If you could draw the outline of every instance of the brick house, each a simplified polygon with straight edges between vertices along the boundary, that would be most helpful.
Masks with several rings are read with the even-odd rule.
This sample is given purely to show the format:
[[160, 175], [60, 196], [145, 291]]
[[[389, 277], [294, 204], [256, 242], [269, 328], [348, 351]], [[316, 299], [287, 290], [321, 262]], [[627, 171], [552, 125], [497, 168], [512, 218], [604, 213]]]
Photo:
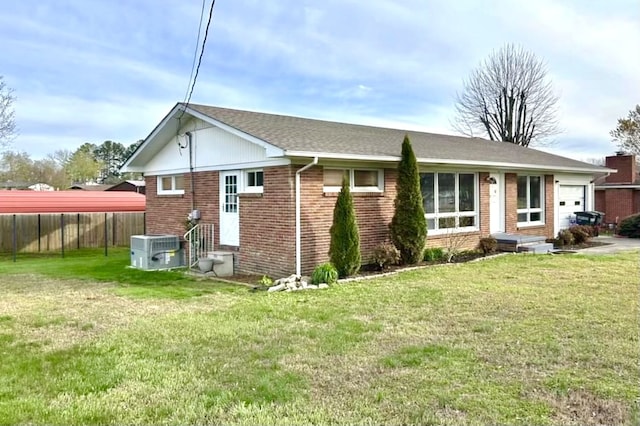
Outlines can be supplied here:
[[428, 246], [443, 246], [453, 233], [467, 233], [467, 247], [475, 247], [479, 239], [493, 233], [504, 232], [552, 237], [562, 228], [569, 226], [569, 217], [574, 211], [594, 209], [592, 177], [609, 169], [512, 144], [481, 139], [348, 124], [190, 104], [186, 107], [179, 103], [166, 116], [125, 163], [123, 171], [144, 172], [147, 191], [146, 232], [183, 235], [187, 216], [194, 209], [201, 213], [200, 222], [215, 224], [215, 248], [234, 251], [237, 271], [282, 276], [295, 272], [307, 274], [318, 264], [327, 260], [333, 210], [343, 174], [349, 175], [360, 232], [363, 262], [370, 260], [375, 247], [389, 238], [388, 226], [393, 216], [397, 167], [404, 135], [409, 134], [420, 168], [421, 186], [428, 225]]
[[605, 223], [612, 224], [617, 224], [624, 218], [636, 213], [640, 213], [640, 175], [638, 172], [637, 164], [635, 155], [625, 155], [623, 152], [616, 155], [606, 157], [606, 167], [617, 171], [598, 178], [595, 182], [595, 210], [605, 213]]

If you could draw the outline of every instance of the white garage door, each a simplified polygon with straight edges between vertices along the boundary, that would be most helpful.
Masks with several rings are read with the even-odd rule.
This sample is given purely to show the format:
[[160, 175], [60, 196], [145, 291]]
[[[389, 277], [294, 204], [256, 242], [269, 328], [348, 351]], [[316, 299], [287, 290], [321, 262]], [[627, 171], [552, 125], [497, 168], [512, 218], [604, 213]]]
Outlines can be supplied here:
[[572, 219], [576, 219], [574, 213], [576, 212], [585, 210], [585, 185], [560, 185], [559, 190], [558, 210], [559, 218], [559, 225], [560, 229], [568, 228], [572, 223]]

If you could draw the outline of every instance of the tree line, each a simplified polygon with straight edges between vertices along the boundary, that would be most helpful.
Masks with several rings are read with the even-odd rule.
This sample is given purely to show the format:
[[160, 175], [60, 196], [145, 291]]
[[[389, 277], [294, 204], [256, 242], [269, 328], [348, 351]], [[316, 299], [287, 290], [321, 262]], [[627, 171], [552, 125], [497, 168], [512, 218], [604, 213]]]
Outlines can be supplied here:
[[25, 184], [44, 183], [52, 186], [57, 189], [65, 189], [74, 184], [96, 183], [113, 184], [125, 179], [136, 179], [141, 177], [137, 174], [120, 173], [119, 169], [133, 151], [137, 148], [141, 141], [126, 146], [120, 143], [107, 140], [101, 144], [85, 143], [74, 151], [68, 150], [58, 150], [42, 159], [35, 160], [31, 158], [29, 154], [23, 151], [5, 150], [0, 156], [0, 184]]

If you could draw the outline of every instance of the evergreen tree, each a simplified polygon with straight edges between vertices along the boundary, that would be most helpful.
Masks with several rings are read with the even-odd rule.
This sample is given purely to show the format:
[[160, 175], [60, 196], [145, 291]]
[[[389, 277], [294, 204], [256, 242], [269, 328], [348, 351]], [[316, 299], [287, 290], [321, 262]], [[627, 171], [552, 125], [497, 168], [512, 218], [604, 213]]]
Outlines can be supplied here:
[[427, 229], [419, 176], [417, 161], [408, 136], [406, 134], [402, 146], [401, 160], [398, 167], [398, 174], [396, 186], [396, 197], [394, 203], [395, 209], [393, 218], [390, 227], [392, 241], [401, 254], [401, 261], [405, 264], [415, 264], [421, 260], [426, 241]]
[[359, 233], [353, 201], [349, 187], [349, 183], [347, 179], [343, 178], [342, 187], [335, 204], [333, 218], [333, 223], [330, 229], [330, 234], [331, 238], [329, 254], [331, 262], [336, 268], [340, 278], [352, 275], [358, 272], [361, 264]]

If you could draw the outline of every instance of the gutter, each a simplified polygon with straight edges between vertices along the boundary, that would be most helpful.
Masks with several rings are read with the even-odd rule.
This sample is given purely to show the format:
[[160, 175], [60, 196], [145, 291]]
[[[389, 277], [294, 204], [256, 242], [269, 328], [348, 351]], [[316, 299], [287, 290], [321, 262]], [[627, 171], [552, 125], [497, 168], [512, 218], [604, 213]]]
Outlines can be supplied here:
[[295, 225], [296, 235], [295, 246], [296, 268], [296, 275], [301, 276], [301, 180], [300, 176], [302, 172], [318, 164], [319, 157], [315, 156], [312, 162], [308, 164], [296, 171], [295, 180]]
[[[593, 174], [594, 173], [612, 173], [617, 170], [599, 166], [589, 167], [576, 167], [550, 166], [542, 164], [514, 163], [495, 161], [461, 160], [446, 158], [427, 158], [417, 157], [416, 159], [419, 166], [426, 166], [433, 165], [450, 167], [453, 166], [465, 166], [476, 169], [484, 169], [496, 168], [507, 171], [512, 170], [532, 170], [548, 172], [572, 172]], [[396, 163], [401, 160], [401, 156], [357, 154], [301, 151], [284, 151], [285, 157], [322, 157], [323, 159], [342, 160], [357, 160], [377, 162], [391, 162]]]

